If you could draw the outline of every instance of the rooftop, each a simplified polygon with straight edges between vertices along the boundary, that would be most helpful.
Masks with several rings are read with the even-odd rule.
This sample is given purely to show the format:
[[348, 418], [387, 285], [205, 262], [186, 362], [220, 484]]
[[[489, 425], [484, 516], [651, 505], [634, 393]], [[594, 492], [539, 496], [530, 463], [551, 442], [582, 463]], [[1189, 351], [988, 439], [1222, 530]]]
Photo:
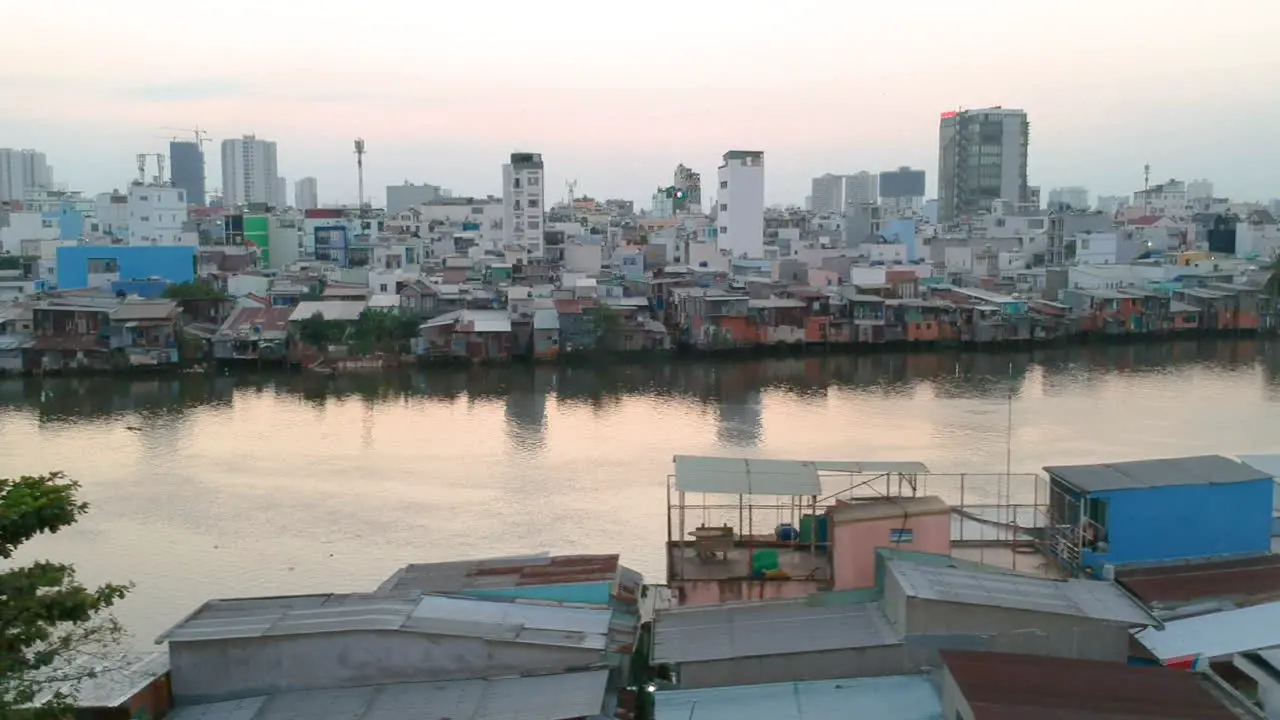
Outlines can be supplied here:
[[1137, 626], [1148, 626], [1160, 624], [1148, 612], [1113, 583], [1095, 580], [1055, 580], [1009, 574], [975, 572], [956, 568], [929, 566], [910, 562], [888, 561], [887, 566], [901, 585], [906, 596], [926, 600], [1004, 608], [1088, 618]]
[[951, 507], [938, 496], [923, 496], [911, 498], [908, 497], [838, 504], [830, 510], [832, 522], [856, 522], [889, 518], [898, 518], [936, 514], [951, 514]]
[[1247, 558], [1117, 570], [1117, 580], [1148, 606], [1175, 605], [1211, 598], [1228, 598], [1234, 600], [1251, 597], [1256, 598], [1280, 599], [1280, 554]]
[[1219, 455], [1145, 460], [1115, 463], [1044, 467], [1047, 472], [1084, 493], [1181, 485], [1222, 484], [1270, 479], [1270, 476], [1250, 466]]
[[598, 716], [604, 710], [609, 671], [597, 671], [554, 675], [397, 684], [295, 692], [224, 702], [174, 708], [167, 717], [173, 720], [395, 720], [407, 718], [462, 720], [516, 720], [520, 718], [537, 718], [541, 720], [565, 720]]
[[238, 335], [253, 336], [283, 336], [287, 331], [287, 324], [294, 310], [292, 307], [248, 306], [239, 308], [232, 313], [217, 331], [220, 337], [234, 337]]
[[599, 649], [606, 649], [611, 613], [608, 609], [561, 607], [554, 605], [422, 595], [391, 597], [366, 594], [309, 595], [209, 601], [157, 639], [157, 643], [268, 637], [333, 632], [405, 632], [432, 635], [475, 637], [493, 641]]
[[973, 712], [973, 720], [1020, 720], [1026, 718], [1064, 720], [1236, 720], [1238, 716], [1221, 703], [1201, 682], [1196, 674], [1163, 668], [1133, 666], [1123, 663], [986, 652], [943, 650], [941, 654], [944, 665]]
[[397, 571], [378, 588], [378, 593], [398, 595], [415, 591], [426, 593], [435, 592], [448, 592], [587, 582], [615, 582], [619, 573], [619, 555], [538, 556], [495, 558], [436, 563], [410, 564]]
[[871, 474], [894, 473], [916, 474], [929, 472], [926, 466], [916, 462], [805, 461], [677, 455], [673, 458], [675, 466], [676, 489], [683, 492], [744, 495], [803, 496], [824, 495], [819, 472], [836, 472], [850, 474]]
[[298, 304], [288, 320], [292, 322], [298, 322], [311, 317], [317, 313], [321, 314], [326, 320], [348, 322], [353, 322], [358, 319], [367, 307], [367, 302], [363, 301], [335, 300], [325, 301], [303, 301]]
[[717, 606], [681, 608], [659, 611], [654, 624], [653, 663], [664, 664], [816, 652], [828, 650], [896, 645], [902, 642], [876, 603], [855, 604], [827, 607], [810, 606], [803, 600], [728, 604]]
[[[46, 686], [34, 698], [34, 705], [45, 704], [57, 690], [62, 690], [74, 698], [74, 703], [80, 708], [116, 708], [123, 705], [141, 690], [169, 670], [168, 652], [157, 652], [147, 655], [131, 655], [109, 660], [94, 658], [91, 662], [88, 656], [75, 664], [75, 669], [82, 668], [87, 673], [93, 673], [92, 677], [87, 678], [74, 687]], [[79, 675], [74, 669], [69, 675]]]
[[1214, 658], [1257, 649], [1280, 646], [1280, 601], [1261, 605], [1168, 621], [1162, 630], [1151, 628], [1138, 632], [1134, 638], [1156, 658], [1167, 664], [1197, 657]]
[[655, 720], [827, 720], [833, 718], [892, 718], [896, 720], [942, 720], [942, 710], [936, 690], [928, 677], [920, 676], [869, 677], [805, 682], [767, 684], [659, 692], [655, 694]]

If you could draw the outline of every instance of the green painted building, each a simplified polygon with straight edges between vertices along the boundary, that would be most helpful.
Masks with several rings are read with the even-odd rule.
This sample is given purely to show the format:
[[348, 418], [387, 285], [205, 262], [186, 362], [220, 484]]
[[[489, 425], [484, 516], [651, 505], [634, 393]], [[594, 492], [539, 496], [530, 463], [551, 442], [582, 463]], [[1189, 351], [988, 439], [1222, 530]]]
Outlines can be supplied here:
[[243, 224], [243, 233], [245, 245], [252, 245], [258, 249], [260, 264], [264, 267], [269, 267], [270, 253], [269, 243], [271, 218], [265, 214], [245, 214]]

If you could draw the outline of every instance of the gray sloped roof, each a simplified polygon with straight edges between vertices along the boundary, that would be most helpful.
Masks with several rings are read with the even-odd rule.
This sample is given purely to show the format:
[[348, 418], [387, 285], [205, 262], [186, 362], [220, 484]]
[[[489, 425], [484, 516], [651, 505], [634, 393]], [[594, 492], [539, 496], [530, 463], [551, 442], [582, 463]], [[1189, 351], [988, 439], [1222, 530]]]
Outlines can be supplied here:
[[1217, 484], [1258, 481], [1271, 477], [1252, 466], [1219, 455], [1193, 456], [1191, 457], [1158, 459], [1113, 463], [1044, 467], [1045, 471], [1081, 491], [1093, 492], [1181, 485]]

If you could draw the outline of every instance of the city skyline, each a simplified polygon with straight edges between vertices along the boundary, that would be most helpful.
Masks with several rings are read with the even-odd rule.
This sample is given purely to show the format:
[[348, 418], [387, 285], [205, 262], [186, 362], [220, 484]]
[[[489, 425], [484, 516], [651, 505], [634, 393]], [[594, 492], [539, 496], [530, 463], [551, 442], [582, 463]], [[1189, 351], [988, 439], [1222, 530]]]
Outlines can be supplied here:
[[[28, 5], [7, 16], [21, 26], [58, 26], [67, 47], [97, 48], [102, 33], [144, 34], [149, 40], [113, 49], [109, 62], [73, 51], [56, 67], [42, 61], [42, 33], [20, 33], [0, 50], [0, 91], [23, 100], [0, 120], [0, 146], [39, 149], [58, 170], [58, 181], [89, 194], [122, 186], [130, 180], [136, 152], [167, 152], [168, 127], [206, 127], [215, 143], [249, 134], [279, 143], [281, 176], [318, 178], [322, 203], [355, 202], [357, 177], [349, 143], [357, 136], [367, 139], [366, 186], [379, 203], [386, 186], [407, 181], [443, 185], [459, 195], [501, 194], [501, 165], [513, 151], [542, 153], [548, 164], [548, 199], [562, 197], [568, 179], [593, 198], [626, 197], [642, 205], [680, 162], [709, 177], [728, 149], [761, 150], [769, 157], [766, 202], [800, 204], [817, 175], [914, 167], [929, 171], [929, 196], [936, 195], [939, 115], [944, 111], [1000, 105], [1025, 109], [1031, 120], [1029, 182], [1043, 189], [1081, 185], [1100, 195], [1140, 190], [1144, 164], [1152, 165], [1152, 179], [1210, 177], [1221, 195], [1261, 201], [1280, 194], [1269, 171], [1280, 159], [1268, 125], [1280, 102], [1237, 88], [1274, 86], [1280, 75], [1280, 50], [1268, 41], [1280, 12], [1242, 0], [1223, 0], [1208, 17], [1191, 7], [1085, 1], [1069, 16], [987, 0], [961, 6], [921, 1], [908, 17], [886, 9], [793, 4], [783, 16], [747, 9], [725, 16], [711, 3], [690, 2], [678, 22], [620, 6], [592, 14], [578, 13], [574, 2], [508, 9], [499, 25], [474, 33], [434, 33], [429, 43], [381, 43], [376, 56], [335, 58], [330, 51], [333, 28], [366, 38], [386, 33], [391, 16], [398, 26], [468, 26], [470, 13], [461, 8], [401, 8], [374, 1], [358, 16], [334, 2], [313, 3], [304, 15], [227, 0], [218, 16], [255, 18], [235, 27], [236, 58], [192, 50], [179, 27], [200, 27], [196, 13], [146, 0], [123, 9], [77, 2], [54, 9]], [[1046, 22], [1063, 37], [1087, 37], [1088, 54], [1043, 41]], [[222, 177], [214, 144], [204, 147], [210, 188]], [[880, 26], [903, 32], [871, 33], [850, 43], [849, 28]], [[1162, 32], [1133, 36], [1158, 8]], [[582, 33], [605, 27], [612, 32], [609, 42], [582, 42]], [[1000, 52], [975, 52], [974, 39], [986, 33]], [[522, 52], [519, 37], [539, 36], [537, 52]], [[69, 8], [84, 22], [64, 23]], [[183, 56], [183, 63], [156, 62], [165, 57]], [[705, 27], [720, 28], [708, 42]]]

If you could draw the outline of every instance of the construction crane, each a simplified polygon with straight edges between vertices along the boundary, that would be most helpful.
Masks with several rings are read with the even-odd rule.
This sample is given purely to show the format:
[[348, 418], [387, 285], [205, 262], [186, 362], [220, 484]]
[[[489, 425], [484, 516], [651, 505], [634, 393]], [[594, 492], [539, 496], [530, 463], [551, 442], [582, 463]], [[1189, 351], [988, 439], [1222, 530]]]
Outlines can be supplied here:
[[[204, 143], [211, 142], [208, 136], [210, 134], [206, 131], [201, 129], [198, 126], [194, 128], [183, 128], [163, 127], [162, 130], [190, 133], [193, 135], [195, 144], [202, 149]], [[175, 136], [174, 140], [178, 139]]]
[[155, 157], [157, 168], [157, 175], [154, 180], [156, 185], [163, 185], [165, 182], [164, 178], [165, 166], [165, 155], [161, 153], [138, 153], [136, 157], [138, 165], [138, 176], [137, 183], [147, 185], [146, 170], [147, 162], [148, 158]]

